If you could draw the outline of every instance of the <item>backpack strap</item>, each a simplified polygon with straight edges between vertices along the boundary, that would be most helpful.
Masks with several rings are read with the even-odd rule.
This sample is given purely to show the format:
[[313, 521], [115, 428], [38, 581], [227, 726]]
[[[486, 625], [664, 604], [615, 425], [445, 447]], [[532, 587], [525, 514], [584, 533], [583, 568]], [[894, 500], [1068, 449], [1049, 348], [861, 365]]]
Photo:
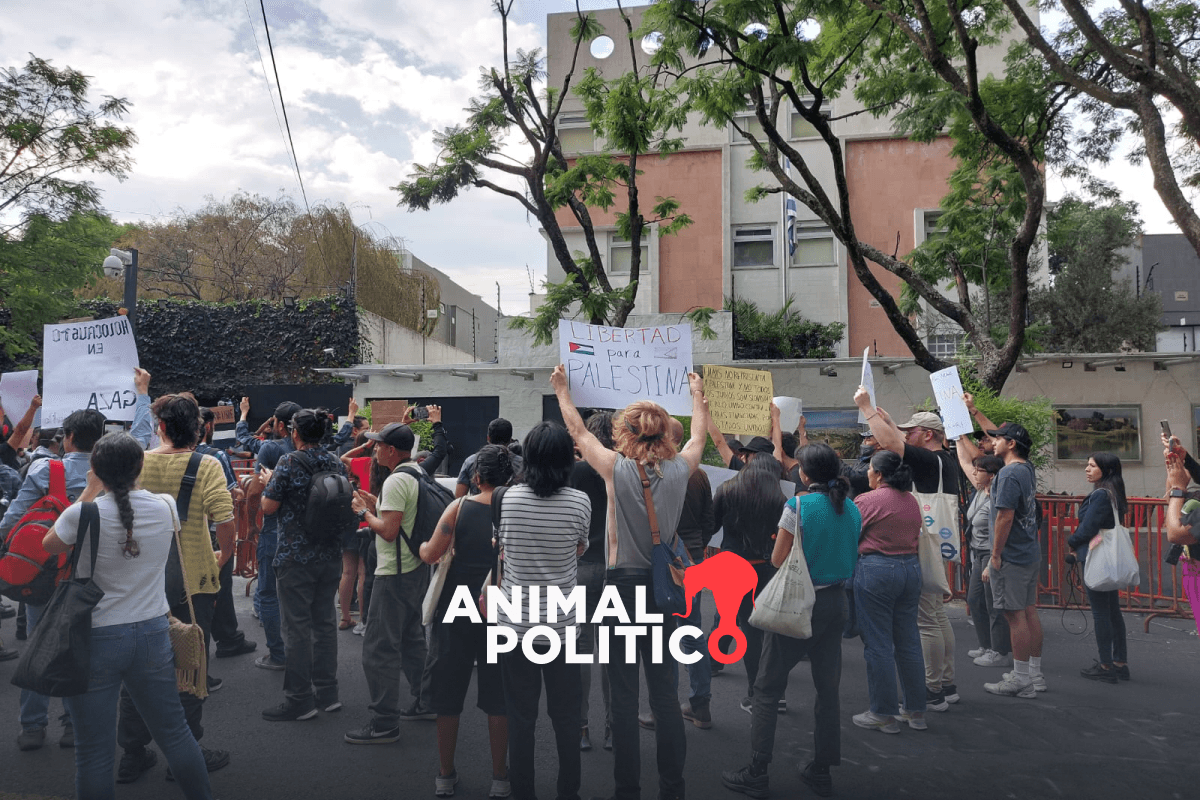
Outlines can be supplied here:
[[[418, 491], [420, 492], [422, 483], [429, 478], [428, 474], [419, 465], [414, 468], [409, 468], [402, 466], [398, 466], [395, 471], [407, 474], [414, 478], [418, 484]], [[418, 549], [414, 547], [411, 538], [405, 533], [402, 521], [398, 532], [408, 548], [411, 554], [420, 561]]]
[[187, 522], [191, 497], [197, 480], [198, 469], [203, 459], [203, 454], [193, 451], [182, 479], [177, 500], [178, 515], [181, 522]]
[[494, 488], [491, 500], [491, 510], [493, 529], [493, 566], [489, 576], [493, 585], [500, 586], [501, 578], [499, 557], [500, 553], [500, 542], [499, 537], [502, 514], [502, 507], [503, 497], [509, 487], [502, 486]]
[[52, 459], [49, 465], [49, 477], [48, 494], [53, 497], [59, 499], [62, 503], [64, 507], [69, 504], [65, 481], [65, 467], [62, 461], [57, 459]]

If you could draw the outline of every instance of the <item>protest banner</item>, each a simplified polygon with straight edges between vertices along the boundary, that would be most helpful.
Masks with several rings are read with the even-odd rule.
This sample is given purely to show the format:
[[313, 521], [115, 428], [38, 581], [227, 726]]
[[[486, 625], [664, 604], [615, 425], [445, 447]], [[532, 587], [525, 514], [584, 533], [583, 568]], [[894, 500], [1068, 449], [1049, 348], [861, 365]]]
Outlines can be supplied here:
[[713, 422], [720, 431], [727, 434], [744, 434], [769, 436], [771, 424], [770, 406], [773, 393], [772, 375], [769, 371], [744, 369], [710, 365], [704, 365], [704, 388]]
[[[876, 407], [876, 395], [872, 369], [868, 359], [870, 348], [864, 348], [862, 368], [862, 375], [860, 383], [868, 392], [871, 402], [872, 407]], [[868, 419], [860, 409], [858, 423], [866, 423]]]
[[803, 413], [803, 404], [800, 398], [777, 396], [772, 400], [780, 410], [780, 430], [785, 433], [794, 432], [798, 429], [800, 420]]
[[963, 398], [963, 390], [957, 368], [953, 366], [931, 374], [930, 378], [935, 398], [938, 404], [945, 429], [946, 436], [951, 439], [972, 433], [974, 429], [973, 421]]
[[24, 415], [37, 391], [38, 370], [27, 370], [18, 372], [4, 373], [0, 378], [0, 403], [14, 424]]
[[560, 361], [564, 366], [572, 400], [579, 407], [619, 409], [639, 400], [649, 400], [657, 403], [674, 415], [691, 415], [693, 406], [687, 377], [692, 367], [692, 330], [690, 325], [668, 325], [639, 328], [619, 328], [589, 324], [571, 320], [559, 320]]
[[134, 387], [134, 368], [139, 366], [138, 354], [132, 329], [126, 316], [118, 316], [114, 318], [49, 325], [44, 326], [43, 353], [43, 427], [59, 427], [67, 416], [77, 410], [96, 409], [110, 421], [132, 421], [136, 399]]
[[407, 400], [374, 400], [370, 403], [371, 421], [372, 430], [378, 432], [388, 424], [395, 422], [403, 422], [404, 415], [408, 405]]

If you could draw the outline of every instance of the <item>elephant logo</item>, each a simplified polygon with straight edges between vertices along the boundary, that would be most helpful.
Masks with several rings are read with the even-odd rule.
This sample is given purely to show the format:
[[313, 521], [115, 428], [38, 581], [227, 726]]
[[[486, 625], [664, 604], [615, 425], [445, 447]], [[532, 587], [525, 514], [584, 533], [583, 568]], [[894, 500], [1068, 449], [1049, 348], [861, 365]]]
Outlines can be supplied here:
[[[739, 607], [748, 591], [753, 599], [759, 577], [753, 566], [743, 558], [730, 552], [722, 551], [716, 555], [686, 569], [684, 575], [684, 589], [686, 597], [686, 612], [675, 616], [687, 617], [691, 614], [693, 600], [699, 592], [706, 588], [712, 592], [719, 617], [719, 626], [708, 636], [708, 650], [713, 659], [723, 664], [732, 664], [743, 657], [747, 649], [746, 637], [736, 624]], [[733, 653], [727, 655], [721, 651], [717, 645], [722, 636], [730, 636], [736, 641]]]

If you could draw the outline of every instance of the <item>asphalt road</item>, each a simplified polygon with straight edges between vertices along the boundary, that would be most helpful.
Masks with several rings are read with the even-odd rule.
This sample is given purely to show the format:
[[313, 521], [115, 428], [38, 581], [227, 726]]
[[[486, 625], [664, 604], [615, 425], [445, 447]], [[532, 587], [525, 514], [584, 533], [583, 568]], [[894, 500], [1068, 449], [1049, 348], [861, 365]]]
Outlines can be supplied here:
[[[836, 796], [847, 798], [1082, 798], [1200, 798], [1200, 741], [1195, 720], [1200, 711], [1200, 641], [1190, 620], [1156, 619], [1145, 634], [1140, 616], [1127, 615], [1132, 682], [1112, 686], [1083, 680], [1077, 670], [1091, 664], [1096, 650], [1088, 612], [1044, 612], [1044, 668], [1050, 690], [1029, 701], [985, 694], [982, 683], [997, 680], [1001, 669], [975, 667], [965, 655], [976, 641], [961, 604], [950, 610], [957, 639], [958, 685], [963, 700], [944, 714], [929, 713], [929, 731], [888, 736], [854, 727], [850, 717], [868, 707], [865, 671], [859, 640], [844, 642], [842, 688], [843, 765], [832, 772]], [[395, 744], [372, 746], [345, 745], [342, 734], [368, 720], [366, 687], [360, 666], [362, 638], [340, 632], [339, 673], [344, 710], [303, 722], [271, 723], [261, 720], [260, 711], [281, 701], [282, 674], [254, 668], [252, 656], [214, 660], [212, 671], [226, 682], [206, 703], [204, 745], [232, 751], [232, 765], [211, 775], [217, 799], [432, 798], [437, 764], [433, 722], [402, 723], [402, 738]], [[737, 707], [745, 691], [744, 670], [735, 664], [713, 681], [713, 729], [704, 731], [688, 725], [688, 798], [718, 800], [737, 796], [720, 786], [720, 772], [748, 763], [750, 717]], [[73, 789], [73, 755], [57, 746], [58, 729], [53, 722], [48, 746], [30, 753], [17, 751], [18, 691], [8, 683], [16, 662], [0, 663], [0, 716], [8, 733], [0, 737], [0, 800], [71, 797]], [[810, 797], [797, 772], [811, 754], [811, 681], [803, 664], [794, 671], [788, 693], [789, 712], [780, 719], [771, 781], [772, 797]], [[472, 707], [463, 716], [458, 755], [459, 797], [485, 799], [490, 783], [485, 717]], [[612, 794], [611, 755], [601, 749], [600, 688], [593, 682], [594, 751], [583, 754], [583, 798]], [[164, 781], [165, 763], [161, 763], [135, 784], [116, 787], [120, 800], [182, 797], [176, 787]], [[553, 798], [555, 760], [547, 719], [539, 728], [538, 785], [542, 798]], [[653, 733], [643, 732], [643, 797], [657, 797]], [[243, 628], [251, 639], [263, 640], [239, 583], [237, 595]], [[0, 636], [13, 647], [14, 621], [6, 620]]]

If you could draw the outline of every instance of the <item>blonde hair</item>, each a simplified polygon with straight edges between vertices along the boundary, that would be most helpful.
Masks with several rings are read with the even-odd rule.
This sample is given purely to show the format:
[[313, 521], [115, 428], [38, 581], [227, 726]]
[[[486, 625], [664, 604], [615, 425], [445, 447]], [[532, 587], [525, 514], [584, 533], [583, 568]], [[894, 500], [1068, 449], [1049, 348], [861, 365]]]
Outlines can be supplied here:
[[639, 401], [628, 406], [613, 419], [613, 436], [617, 451], [626, 457], [641, 463], [653, 464], [673, 458], [677, 453], [671, 437], [670, 424], [671, 418], [661, 406], [650, 401]]

